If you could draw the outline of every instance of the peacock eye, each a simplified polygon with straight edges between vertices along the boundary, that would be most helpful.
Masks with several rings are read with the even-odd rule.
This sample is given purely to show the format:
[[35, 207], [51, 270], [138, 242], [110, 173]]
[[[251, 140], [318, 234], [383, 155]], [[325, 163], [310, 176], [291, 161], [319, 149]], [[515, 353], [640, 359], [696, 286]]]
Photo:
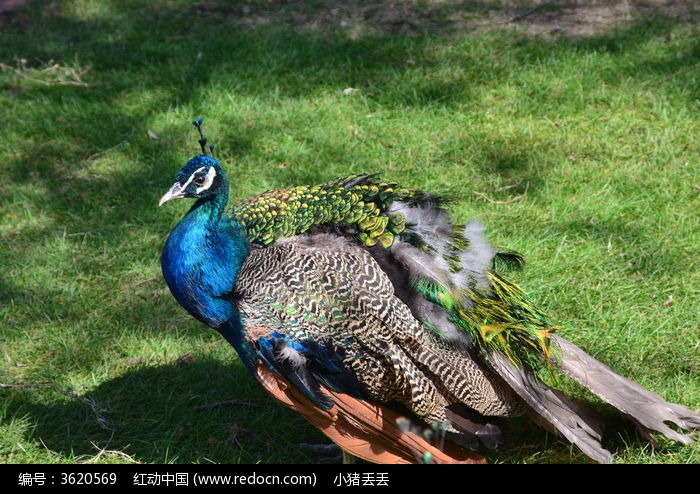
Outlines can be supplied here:
[[198, 175], [194, 177], [193, 182], [197, 185], [201, 185], [203, 184], [205, 180], [205, 176], [203, 175]]

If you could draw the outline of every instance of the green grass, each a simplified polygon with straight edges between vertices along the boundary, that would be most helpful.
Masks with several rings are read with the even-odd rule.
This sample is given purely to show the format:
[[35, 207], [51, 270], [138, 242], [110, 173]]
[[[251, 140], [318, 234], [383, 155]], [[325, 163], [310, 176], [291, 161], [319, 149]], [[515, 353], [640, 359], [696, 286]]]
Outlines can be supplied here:
[[[254, 383], [225, 342], [185, 314], [170, 295], [160, 275], [159, 254], [166, 235], [188, 206], [183, 203], [157, 209], [158, 198], [169, 188], [178, 169], [198, 148], [190, 119], [206, 116], [206, 131], [231, 178], [233, 198], [367, 170], [454, 198], [451, 210], [459, 220], [480, 216], [497, 246], [523, 251], [530, 262], [517, 279], [554, 319], [568, 324], [563, 334], [612, 367], [672, 401], [700, 408], [699, 250], [700, 230], [700, 24], [669, 19], [637, 20], [619, 30], [592, 38], [545, 40], [497, 27], [471, 32], [368, 33], [351, 36], [343, 26], [294, 29], [287, 23], [238, 24], [243, 2], [206, 2], [207, 10], [187, 1], [81, 1], [38, 2], [0, 22], [0, 106], [3, 110], [0, 145], [0, 462], [314, 462], [318, 458], [297, 450], [297, 442], [324, 442], [324, 437], [294, 413], [276, 404]], [[487, 458], [499, 462], [582, 462], [586, 458], [567, 444], [516, 420], [504, 450]], [[700, 448], [662, 442], [655, 453], [625, 429], [611, 432], [609, 444], [621, 463], [700, 463]], [[250, 400], [254, 406], [201, 407], [234, 398]]]

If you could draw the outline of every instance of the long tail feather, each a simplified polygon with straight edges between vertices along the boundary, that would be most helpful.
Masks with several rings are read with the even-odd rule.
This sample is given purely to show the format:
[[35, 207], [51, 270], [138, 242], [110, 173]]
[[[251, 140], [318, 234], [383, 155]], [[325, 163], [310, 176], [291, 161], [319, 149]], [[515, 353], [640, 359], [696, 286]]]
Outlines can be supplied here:
[[[606, 402], [612, 405], [626, 415], [638, 425], [645, 436], [650, 437], [650, 431], [656, 431], [671, 439], [687, 444], [694, 442], [700, 429], [700, 416], [684, 406], [667, 402], [660, 396], [647, 390], [638, 384], [617, 374], [607, 366], [589, 355], [572, 343], [557, 335], [553, 335], [553, 340], [559, 348], [559, 358], [556, 362], [561, 369], [581, 385], [589, 390]], [[681, 434], [666, 424], [670, 422], [686, 432], [690, 430], [691, 434]]]
[[611, 453], [603, 447], [600, 442], [603, 428], [602, 421], [594, 415], [592, 411], [582, 404], [567, 398], [560, 392], [549, 387], [537, 379], [535, 375], [525, 368], [519, 370], [505, 355], [495, 352], [490, 355], [489, 360], [493, 368], [527, 404], [530, 410], [530, 417], [539, 425], [551, 431], [558, 432], [571, 442], [580, 448], [587, 456], [600, 463], [611, 463], [613, 459]]

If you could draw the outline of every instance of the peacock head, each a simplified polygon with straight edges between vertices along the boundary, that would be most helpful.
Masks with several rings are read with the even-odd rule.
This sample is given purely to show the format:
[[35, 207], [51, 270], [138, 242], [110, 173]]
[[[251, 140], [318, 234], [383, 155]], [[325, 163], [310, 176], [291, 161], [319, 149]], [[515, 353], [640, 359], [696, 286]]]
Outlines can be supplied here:
[[226, 190], [228, 186], [222, 169], [217, 160], [210, 156], [202, 155], [197, 155], [190, 160], [178, 173], [175, 183], [172, 186], [161, 198], [159, 202], [159, 206], [173, 199], [186, 198], [194, 198], [199, 199], [213, 197]]
[[166, 194], [162, 196], [159, 202], [159, 206], [173, 199], [186, 198], [202, 199], [216, 196], [223, 193], [225, 203], [228, 185], [224, 174], [217, 160], [212, 157], [214, 146], [208, 147], [209, 155], [207, 155], [207, 140], [204, 136], [202, 129], [203, 123], [203, 118], [198, 118], [191, 123], [197, 128], [200, 136], [199, 143], [203, 153], [194, 157], [179, 171], [175, 182]]

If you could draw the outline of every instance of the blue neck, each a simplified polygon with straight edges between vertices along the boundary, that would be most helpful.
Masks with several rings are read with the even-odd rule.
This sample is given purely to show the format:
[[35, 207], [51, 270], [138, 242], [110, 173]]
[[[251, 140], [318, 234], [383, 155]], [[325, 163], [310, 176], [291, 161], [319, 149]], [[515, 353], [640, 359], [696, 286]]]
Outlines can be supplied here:
[[172, 231], [164, 247], [161, 259], [161, 265], [164, 277], [175, 299], [192, 315], [205, 324], [220, 331], [239, 352], [247, 353], [243, 347], [241, 321], [233, 296], [236, 280], [241, 266], [248, 254], [249, 249], [241, 227], [234, 221], [223, 214], [228, 198], [228, 183], [223, 183], [219, 194], [199, 199]]

